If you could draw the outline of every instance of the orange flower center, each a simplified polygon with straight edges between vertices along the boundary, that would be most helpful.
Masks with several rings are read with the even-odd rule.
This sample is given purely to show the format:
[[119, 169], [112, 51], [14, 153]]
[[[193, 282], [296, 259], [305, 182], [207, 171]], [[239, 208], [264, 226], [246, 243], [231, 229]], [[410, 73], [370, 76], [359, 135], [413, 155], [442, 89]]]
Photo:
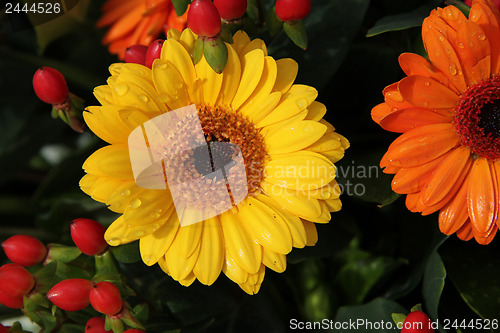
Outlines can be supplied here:
[[472, 152], [482, 157], [492, 160], [500, 159], [500, 76], [495, 76], [469, 88], [461, 97], [458, 105], [456, 109], [454, 121], [456, 129], [461, 138], [462, 144], [471, 148]]

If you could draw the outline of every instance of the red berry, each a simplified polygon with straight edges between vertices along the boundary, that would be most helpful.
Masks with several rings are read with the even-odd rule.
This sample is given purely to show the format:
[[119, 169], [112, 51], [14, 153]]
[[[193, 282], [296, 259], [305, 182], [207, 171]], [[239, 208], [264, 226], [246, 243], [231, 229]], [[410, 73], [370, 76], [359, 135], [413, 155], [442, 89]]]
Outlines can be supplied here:
[[247, 0], [214, 0], [214, 4], [216, 7], [220, 15], [223, 19], [228, 21], [240, 18], [245, 14], [247, 7]]
[[47, 294], [47, 298], [54, 304], [60, 308], [67, 311], [78, 311], [83, 309], [89, 305], [89, 293], [93, 285], [91, 281], [78, 278], [74, 278], [61, 281], [52, 287]]
[[311, 0], [277, 0], [275, 6], [275, 10], [277, 15], [280, 20], [285, 21], [300, 20], [305, 18], [309, 14], [311, 7]]
[[47, 254], [47, 249], [44, 244], [40, 242], [37, 238], [27, 235], [14, 235], [3, 242], [2, 246], [7, 257], [13, 262], [27, 267], [35, 265], [42, 262], [45, 258]]
[[431, 322], [429, 317], [425, 313], [421, 311], [413, 311], [407, 316], [403, 324], [403, 329], [402, 327], [401, 333], [431, 333], [435, 330], [431, 327]]
[[146, 61], [146, 54], [148, 47], [143, 45], [136, 44], [129, 47], [126, 50], [124, 59], [126, 63], [134, 63], [138, 64], [145, 65]]
[[146, 55], [146, 59], [145, 63], [146, 67], [151, 68], [154, 60], [160, 58], [162, 46], [164, 42], [164, 40], [158, 39], [151, 43], [147, 49]]
[[104, 238], [104, 234], [106, 230], [104, 226], [93, 220], [84, 218], [78, 218], [73, 221], [70, 227], [71, 231], [71, 236], [75, 244], [81, 252], [87, 255], [94, 255], [98, 254], [102, 252], [107, 248], [107, 244]]
[[0, 303], [7, 307], [17, 309], [23, 308], [23, 296], [12, 296], [7, 294], [0, 289]]
[[146, 333], [145, 331], [137, 329], [129, 329], [123, 332], [124, 333]]
[[113, 331], [111, 330], [105, 330], [105, 318], [101, 317], [94, 317], [90, 319], [86, 322], [85, 329], [85, 333], [110, 333]]
[[104, 314], [110, 315], [114, 315], [120, 311], [122, 307], [122, 301], [120, 292], [118, 288], [111, 282], [103, 281], [95, 284], [89, 295], [90, 302], [92, 306], [95, 310]]
[[0, 267], [0, 289], [5, 293], [11, 296], [17, 297], [22, 296], [26, 294], [34, 288], [35, 282], [33, 277], [28, 270], [26, 270], [23, 266], [13, 263], [9, 263], [4, 265]]
[[53, 104], [61, 104], [67, 101], [69, 95], [69, 91], [64, 76], [57, 70], [53, 68], [49, 67], [41, 67], [35, 72], [33, 79], [33, 85], [35, 92], [39, 99], [46, 103]]
[[218, 34], [221, 28], [221, 18], [217, 9], [211, 0], [194, 0], [191, 4], [188, 11], [187, 18], [187, 26], [196, 34], [203, 37], [213, 37]]

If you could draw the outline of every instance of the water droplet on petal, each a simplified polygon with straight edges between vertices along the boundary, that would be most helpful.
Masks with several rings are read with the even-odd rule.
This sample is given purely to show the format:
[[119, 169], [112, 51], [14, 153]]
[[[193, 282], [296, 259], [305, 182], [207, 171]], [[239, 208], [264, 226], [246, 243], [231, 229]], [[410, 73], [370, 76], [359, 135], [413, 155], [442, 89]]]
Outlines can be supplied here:
[[128, 85], [124, 84], [125, 83], [120, 83], [115, 86], [115, 90], [118, 96], [123, 96], [127, 93], [129, 89]]
[[446, 41], [445, 40], [444, 36], [439, 36], [439, 40], [442, 42]]
[[168, 68], [168, 64], [167, 63], [163, 63], [163, 64], [155, 66], [156, 67], [160, 68], [160, 69], [164, 70]]
[[483, 34], [479, 34], [477, 37], [479, 40], [484, 41], [486, 38], [487, 37]]
[[457, 69], [455, 64], [454, 63], [450, 63], [449, 68], [449, 73], [452, 75], [456, 75], [457, 73]]
[[426, 87], [429, 87], [431, 83], [429, 81], [425, 81], [424, 84]]
[[303, 98], [296, 100], [297, 105], [302, 109], [302, 110], [306, 108], [307, 106], [307, 100]]
[[133, 199], [129, 204], [129, 207], [132, 209], [136, 209], [141, 206], [142, 203], [141, 200], [136, 198], [137, 199]]
[[145, 232], [141, 230], [138, 230], [140, 231], [136, 231], [134, 234], [134, 237], [140, 238], [144, 236], [145, 234]]
[[176, 88], [179, 89], [183, 89], [184, 85], [182, 82], [177, 82], [175, 85]]
[[178, 94], [175, 94], [173, 97], [174, 100], [179, 100], [179, 98], [180, 98]]
[[122, 192], [122, 196], [129, 196], [131, 193], [130, 189], [126, 189]]
[[159, 228], [159, 225], [158, 224], [154, 224], [152, 227], [152, 231], [154, 232], [155, 231]]
[[140, 101], [141, 101], [145, 103], [146, 103], [150, 100], [149, 99], [146, 95], [139, 95], [138, 97]]
[[458, 45], [459, 48], [463, 49], [464, 47], [463, 41], [462, 43], [461, 41]]
[[153, 218], [156, 219], [160, 217], [160, 215], [158, 211], [155, 211], [152, 215]]
[[314, 131], [314, 126], [310, 124], [306, 125], [304, 128], [304, 132], [309, 132]]
[[113, 239], [110, 239], [106, 242], [110, 245], [113, 246], [117, 246], [121, 244], [121, 241], [120, 240], [116, 238], [111, 238]]
[[147, 256], [145, 257], [143, 257], [143, 259], [144, 263], [148, 264], [151, 260], [151, 257]]

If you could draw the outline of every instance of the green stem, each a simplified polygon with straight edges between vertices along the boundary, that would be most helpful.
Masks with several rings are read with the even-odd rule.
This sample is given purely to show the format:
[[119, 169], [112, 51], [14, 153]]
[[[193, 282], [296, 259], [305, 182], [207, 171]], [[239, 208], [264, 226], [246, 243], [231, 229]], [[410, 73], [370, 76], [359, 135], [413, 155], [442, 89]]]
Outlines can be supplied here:
[[256, 1], [257, 3], [258, 13], [259, 17], [259, 21], [257, 25], [259, 27], [263, 26], [265, 22], [265, 18], [264, 11], [263, 7], [262, 0], [258, 0]]

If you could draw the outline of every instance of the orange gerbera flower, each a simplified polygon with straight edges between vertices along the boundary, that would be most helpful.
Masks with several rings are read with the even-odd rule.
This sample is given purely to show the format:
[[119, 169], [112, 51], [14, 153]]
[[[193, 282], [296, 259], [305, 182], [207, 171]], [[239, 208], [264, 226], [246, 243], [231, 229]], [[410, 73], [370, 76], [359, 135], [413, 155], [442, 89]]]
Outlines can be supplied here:
[[380, 163], [386, 173], [395, 174], [392, 184], [393, 191], [407, 195], [406, 205], [412, 212], [421, 212], [423, 216], [440, 210], [439, 225], [442, 232], [449, 235], [456, 232], [458, 237], [464, 240], [475, 238], [478, 243], [487, 244], [492, 241], [500, 225], [500, 195], [499, 191], [500, 169], [500, 12], [491, 0], [478, 0], [473, 2], [468, 19], [454, 6], [433, 10], [423, 23], [422, 36], [429, 60], [415, 54], [407, 53], [400, 55], [399, 62], [407, 77], [385, 88], [383, 92], [386, 101], [372, 108], [372, 118], [386, 130], [403, 134], [392, 143]]
[[97, 27], [103, 27], [110, 26], [102, 41], [104, 45], [109, 45], [109, 51], [123, 60], [126, 48], [134, 44], [148, 45], [159, 36], [162, 31], [166, 32], [172, 28], [182, 31], [186, 25], [187, 13], [178, 18], [170, 0], [108, 0], [102, 7], [103, 15], [97, 23]]

